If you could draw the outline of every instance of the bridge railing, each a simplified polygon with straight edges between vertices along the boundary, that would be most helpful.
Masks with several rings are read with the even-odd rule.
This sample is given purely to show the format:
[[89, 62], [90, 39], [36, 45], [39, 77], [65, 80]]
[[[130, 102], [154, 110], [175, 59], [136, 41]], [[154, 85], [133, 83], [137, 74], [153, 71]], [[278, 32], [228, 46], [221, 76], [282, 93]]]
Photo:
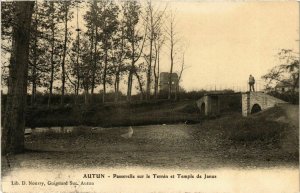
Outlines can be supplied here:
[[[248, 82], [249, 81], [246, 81], [240, 84], [231, 84], [233, 85], [225, 84], [214, 84], [206, 85], [203, 89], [207, 91], [213, 91], [228, 90], [232, 90], [236, 92], [246, 92], [250, 90], [250, 88]], [[264, 81], [260, 80], [256, 80], [254, 87], [255, 91], [264, 91], [265, 86]]]

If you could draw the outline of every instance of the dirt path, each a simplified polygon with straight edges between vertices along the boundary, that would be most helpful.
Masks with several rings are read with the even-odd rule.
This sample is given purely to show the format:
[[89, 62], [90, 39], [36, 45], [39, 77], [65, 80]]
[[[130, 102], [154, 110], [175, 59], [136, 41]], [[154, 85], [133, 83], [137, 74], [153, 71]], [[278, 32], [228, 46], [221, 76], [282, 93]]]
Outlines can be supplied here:
[[133, 127], [133, 134], [131, 139], [122, 139], [121, 135], [128, 132], [128, 127], [104, 128], [90, 129], [92, 128], [79, 128], [75, 129], [70, 133], [68, 129], [65, 133], [49, 132], [36, 134], [26, 137], [25, 145], [28, 150], [23, 154], [9, 156], [9, 159], [2, 159], [2, 167], [3, 175], [15, 170], [20, 170], [23, 168], [66, 168], [115, 167], [140, 166], [144, 167], [183, 168], [205, 168], [236, 167], [266, 167], [282, 165], [293, 165], [297, 164], [279, 150], [257, 144], [250, 146], [234, 146], [227, 142], [222, 136], [222, 132], [218, 126], [211, 128], [205, 128], [200, 124], [191, 125], [180, 124], [176, 125], [157, 125], [139, 126]]

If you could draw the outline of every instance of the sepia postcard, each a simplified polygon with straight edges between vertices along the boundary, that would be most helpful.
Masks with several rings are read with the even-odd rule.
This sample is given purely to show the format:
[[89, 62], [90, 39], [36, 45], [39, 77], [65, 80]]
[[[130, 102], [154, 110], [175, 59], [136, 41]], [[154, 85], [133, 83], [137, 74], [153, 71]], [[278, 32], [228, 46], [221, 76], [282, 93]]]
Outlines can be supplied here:
[[8, 193], [182, 193], [300, 193], [299, 178], [299, 3], [295, 1], [269, 1], [141, 0], [37, 1], [9, 1], [1, 0], [1, 192]]

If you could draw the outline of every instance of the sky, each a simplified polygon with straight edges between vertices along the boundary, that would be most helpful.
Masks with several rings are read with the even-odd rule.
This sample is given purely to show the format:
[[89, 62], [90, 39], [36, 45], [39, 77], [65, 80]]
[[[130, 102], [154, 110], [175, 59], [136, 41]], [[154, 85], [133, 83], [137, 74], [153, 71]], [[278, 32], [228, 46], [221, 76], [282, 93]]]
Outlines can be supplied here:
[[[299, 12], [298, 3], [293, 1], [285, 2], [230, 2], [170, 1], [168, 7], [176, 11], [177, 24], [176, 28], [181, 37], [188, 46], [185, 56], [185, 64], [188, 68], [184, 71], [181, 84], [186, 90], [193, 90], [217, 88], [223, 88], [246, 89], [249, 75], [251, 74], [256, 78], [257, 84], [264, 85], [260, 78], [279, 62], [276, 59], [276, 54], [281, 48], [292, 49], [298, 52], [299, 48]], [[168, 70], [170, 65], [169, 54], [166, 50], [164, 57], [162, 67], [163, 70]], [[176, 66], [178, 70], [179, 62]]]
[[[155, 5], [163, 9], [167, 6], [167, 15], [171, 9], [175, 13], [176, 23], [176, 30], [180, 39], [179, 48], [181, 44], [185, 45], [185, 64], [186, 68], [183, 73], [180, 86], [188, 91], [206, 89], [233, 89], [237, 91], [245, 91], [247, 88], [247, 81], [250, 74], [254, 76], [256, 80], [256, 88], [263, 89], [264, 82], [260, 80], [262, 75], [266, 74], [271, 68], [278, 64], [278, 60], [276, 56], [280, 49], [292, 49], [296, 52], [299, 52], [299, 22], [299, 6], [297, 2], [293, 1], [263, 1], [220, 1], [172, 0], [153, 0]], [[161, 72], [168, 72], [170, 68], [170, 52], [166, 45], [161, 54]], [[177, 51], [176, 63], [174, 69], [175, 72], [179, 72], [181, 62], [182, 54]], [[87, 9], [84, 5], [79, 11], [80, 28], [84, 29], [83, 15]], [[121, 88], [122, 92], [126, 93], [126, 77], [123, 77]], [[76, 24], [76, 11], [73, 23], [74, 31]], [[139, 89], [135, 89], [132, 93], [137, 93]], [[109, 92], [113, 88], [108, 88]]]

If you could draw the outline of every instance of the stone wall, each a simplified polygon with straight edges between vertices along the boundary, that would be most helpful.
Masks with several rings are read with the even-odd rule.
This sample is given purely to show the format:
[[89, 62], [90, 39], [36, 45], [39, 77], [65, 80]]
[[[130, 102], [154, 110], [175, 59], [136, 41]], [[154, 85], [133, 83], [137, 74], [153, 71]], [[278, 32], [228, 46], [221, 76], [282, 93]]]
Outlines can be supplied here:
[[247, 115], [251, 114], [251, 110], [255, 104], [258, 104], [261, 108], [263, 110], [273, 107], [277, 104], [282, 103], [287, 103], [279, 99], [269, 95], [262, 92], [245, 92], [247, 93], [242, 93], [242, 112], [243, 116], [249, 116]]
[[[209, 116], [216, 116], [220, 114], [220, 103], [219, 98], [218, 96], [214, 96], [206, 95], [204, 96], [196, 102], [198, 107], [199, 108], [202, 115]], [[203, 112], [202, 107], [203, 103], [205, 106], [204, 110]]]
[[242, 114], [243, 116], [247, 116], [248, 114], [248, 110], [249, 112], [248, 107], [248, 102], [249, 104], [248, 99], [249, 96], [248, 93], [242, 93]]
[[[199, 108], [201, 115], [207, 115], [208, 109], [208, 104], [207, 106], [208, 102], [208, 96], [203, 96], [203, 97], [196, 101], [197, 107]], [[203, 112], [201, 108], [202, 106], [203, 103], [205, 106], [205, 108]]]
[[[162, 72], [160, 73], [159, 82], [159, 91], [162, 92], [168, 92], [169, 90], [169, 74], [171, 73], [166, 72]], [[171, 88], [171, 92], [175, 92], [176, 87], [178, 83], [178, 77], [177, 73], [172, 73], [171, 76], [171, 80], [172, 84]]]

